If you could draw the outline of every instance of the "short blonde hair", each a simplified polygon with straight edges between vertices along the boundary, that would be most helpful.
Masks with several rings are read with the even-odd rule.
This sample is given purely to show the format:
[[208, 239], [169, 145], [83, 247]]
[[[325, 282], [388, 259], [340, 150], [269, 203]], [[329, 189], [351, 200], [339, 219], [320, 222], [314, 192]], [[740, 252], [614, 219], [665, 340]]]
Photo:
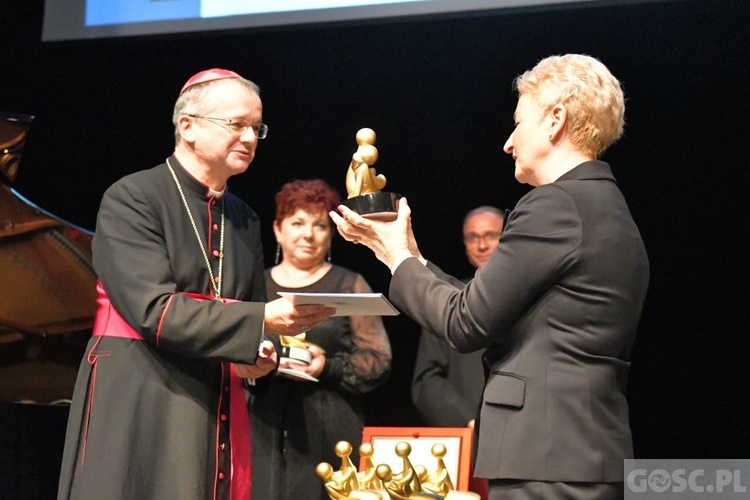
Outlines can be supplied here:
[[610, 72], [607, 67], [594, 57], [577, 54], [568, 54], [547, 57], [539, 62], [535, 67], [516, 78], [514, 87], [520, 95], [526, 94], [534, 98], [544, 113], [548, 112], [555, 104], [563, 104], [567, 110], [567, 129], [574, 145], [582, 151], [597, 158], [623, 135], [625, 102], [621, 84]]

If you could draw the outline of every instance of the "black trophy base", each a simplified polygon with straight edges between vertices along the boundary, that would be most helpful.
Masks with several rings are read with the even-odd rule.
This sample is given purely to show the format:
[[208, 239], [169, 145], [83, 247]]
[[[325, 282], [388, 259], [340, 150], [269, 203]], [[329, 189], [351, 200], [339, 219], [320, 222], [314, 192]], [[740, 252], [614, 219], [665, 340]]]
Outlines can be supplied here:
[[398, 202], [400, 195], [388, 192], [380, 192], [376, 193], [368, 193], [343, 200], [342, 204], [346, 206], [363, 217], [370, 219], [389, 222], [397, 219], [398, 206]]
[[283, 345], [281, 349], [281, 360], [292, 363], [296, 363], [305, 365], [309, 365], [312, 359], [312, 355], [307, 349], [300, 347], [287, 345]]

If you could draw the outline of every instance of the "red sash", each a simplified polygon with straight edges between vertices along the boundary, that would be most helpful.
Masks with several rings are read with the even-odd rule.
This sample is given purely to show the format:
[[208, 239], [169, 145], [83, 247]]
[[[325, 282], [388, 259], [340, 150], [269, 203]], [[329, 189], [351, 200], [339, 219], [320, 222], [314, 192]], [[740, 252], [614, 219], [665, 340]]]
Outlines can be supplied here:
[[[251, 456], [249, 414], [246, 403], [242, 379], [236, 375], [234, 364], [230, 364], [229, 384], [230, 388], [230, 429], [231, 463], [231, 500], [250, 500], [250, 494], [252, 481], [251, 470]], [[112, 306], [110, 301], [100, 282], [97, 283], [98, 305], [92, 335], [143, 340], [142, 336], [126, 322]], [[216, 300], [211, 296], [185, 292], [184, 295], [199, 301], [206, 300]], [[233, 299], [219, 299], [222, 303], [237, 302]]]

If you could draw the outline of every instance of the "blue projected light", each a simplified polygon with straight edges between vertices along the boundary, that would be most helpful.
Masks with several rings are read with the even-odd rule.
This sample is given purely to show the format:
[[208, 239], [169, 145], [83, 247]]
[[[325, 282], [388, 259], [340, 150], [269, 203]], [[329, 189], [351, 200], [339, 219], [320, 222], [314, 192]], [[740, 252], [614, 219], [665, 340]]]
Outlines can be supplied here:
[[643, 3], [656, 0], [65, 0], [45, 0], [42, 41], [51, 41], [180, 33], [309, 24], [385, 18], [531, 7], [544, 5], [589, 2]]
[[424, 1], [426, 0], [317, 0], [313, 3], [309, 0], [265, 0], [261, 1], [233, 0], [88, 0], [86, 4], [86, 26], [95, 26], [171, 20], [177, 19], [221, 17], [254, 14], [262, 14], [349, 7], [403, 3]]
[[192, 18], [200, 18], [201, 10], [201, 0], [87, 0], [86, 4], [85, 25], [90, 26], [110, 25]]

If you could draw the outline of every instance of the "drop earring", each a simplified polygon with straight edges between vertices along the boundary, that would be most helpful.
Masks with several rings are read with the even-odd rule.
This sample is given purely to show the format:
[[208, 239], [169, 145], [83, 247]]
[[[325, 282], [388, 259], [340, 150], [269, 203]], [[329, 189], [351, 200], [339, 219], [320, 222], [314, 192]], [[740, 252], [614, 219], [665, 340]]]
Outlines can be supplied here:
[[275, 256], [274, 265], [278, 265], [279, 264], [281, 251], [279, 243], [277, 241], [277, 244]]
[[331, 263], [332, 257], [332, 252], [330, 244], [329, 246], [327, 255], [326, 260], [329, 263]]

